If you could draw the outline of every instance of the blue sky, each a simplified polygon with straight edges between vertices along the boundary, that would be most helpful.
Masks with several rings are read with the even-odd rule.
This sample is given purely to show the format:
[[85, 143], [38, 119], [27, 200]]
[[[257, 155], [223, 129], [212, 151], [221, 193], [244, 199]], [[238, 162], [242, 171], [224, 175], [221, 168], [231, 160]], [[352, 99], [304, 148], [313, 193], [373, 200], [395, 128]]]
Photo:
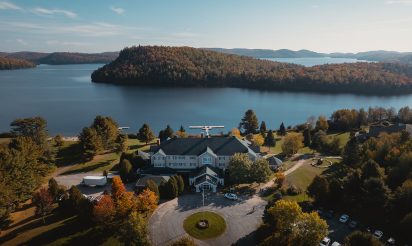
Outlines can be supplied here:
[[165, 45], [203, 47], [289, 49], [308, 49], [321, 52], [355, 52], [371, 50], [383, 50], [412, 51], [412, 0], [253, 0], [152, 0], [148, 1], [132, 0], [123, 1], [119, 0], [0, 0], [0, 51], [72, 51], [87, 52], [116, 51], [126, 46], [139, 45]]

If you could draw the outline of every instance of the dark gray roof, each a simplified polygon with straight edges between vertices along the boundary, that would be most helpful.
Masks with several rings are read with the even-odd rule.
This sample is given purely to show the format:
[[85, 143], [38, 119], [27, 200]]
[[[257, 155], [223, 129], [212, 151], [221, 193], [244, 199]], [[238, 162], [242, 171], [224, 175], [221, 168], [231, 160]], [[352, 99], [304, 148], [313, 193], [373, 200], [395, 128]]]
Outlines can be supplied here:
[[150, 168], [142, 169], [140, 172], [140, 174], [145, 175], [145, 174], [158, 175], [175, 175], [176, 173], [177, 172], [173, 169], [168, 167], [148, 167]]
[[167, 182], [170, 178], [170, 176], [160, 176], [154, 175], [156, 176], [147, 175], [149, 176], [144, 176], [141, 178], [136, 182], [136, 186], [141, 187], [145, 187], [148, 180], [153, 180], [158, 186], [163, 182]]
[[155, 153], [161, 148], [166, 155], [195, 155], [197, 156], [205, 152], [210, 148], [216, 155], [225, 156], [231, 156], [236, 153], [245, 153], [252, 152], [256, 154], [256, 152], [250, 149], [247, 144], [243, 142], [235, 137], [213, 137], [209, 138], [175, 138], [167, 140], [161, 143], [160, 146], [151, 146], [151, 152]]
[[282, 165], [283, 163], [280, 159], [275, 156], [270, 156], [272, 157], [267, 158], [267, 160], [269, 163], [269, 165]]
[[377, 125], [371, 125], [369, 129], [369, 136], [374, 137], [378, 137], [380, 133], [384, 132], [389, 134], [392, 133], [397, 133], [402, 131], [406, 131], [410, 134], [412, 134], [412, 125], [410, 124], [379, 124]]

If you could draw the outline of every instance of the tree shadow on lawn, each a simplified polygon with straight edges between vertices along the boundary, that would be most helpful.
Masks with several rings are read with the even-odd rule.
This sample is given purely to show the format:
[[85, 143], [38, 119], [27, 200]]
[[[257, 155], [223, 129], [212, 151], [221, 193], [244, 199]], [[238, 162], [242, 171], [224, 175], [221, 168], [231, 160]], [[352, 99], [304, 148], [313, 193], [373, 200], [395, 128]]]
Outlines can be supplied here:
[[[58, 213], [55, 213], [50, 215], [45, 218], [45, 224], [41, 218], [37, 218], [37, 219], [12, 231], [8, 233], [4, 236], [0, 238], [0, 244], [4, 243], [16, 237], [21, 234], [26, 233], [31, 230], [40, 227], [49, 225], [57, 222], [61, 220], [69, 218]], [[73, 219], [69, 219], [68, 223], [70, 221]]]
[[75, 143], [65, 147], [63, 147], [58, 150], [56, 157], [56, 166], [59, 167], [67, 166], [77, 164], [79, 164], [84, 161], [84, 158], [83, 158], [80, 144], [76, 143]]
[[110, 166], [116, 159], [112, 159], [110, 160], [104, 161], [96, 163], [97, 164], [90, 165], [84, 164], [88, 166], [86, 166], [78, 169], [70, 170], [67, 171], [61, 174], [62, 175], [67, 175], [81, 173], [95, 171], [93, 170], [99, 169], [106, 166]]
[[27, 223], [39, 217], [36, 217], [38, 216], [33, 215], [31, 216], [30, 216], [22, 220], [17, 223], [9, 225], [6, 229], [9, 230], [19, 226]]
[[69, 245], [83, 245], [87, 244], [96, 245], [100, 245], [113, 235], [111, 232], [105, 231], [98, 227], [90, 223], [86, 223], [76, 217], [64, 223], [64, 225], [45, 232], [39, 235], [34, 237], [29, 241], [24, 244], [31, 245], [44, 245], [66, 237], [68, 238], [62, 243]]

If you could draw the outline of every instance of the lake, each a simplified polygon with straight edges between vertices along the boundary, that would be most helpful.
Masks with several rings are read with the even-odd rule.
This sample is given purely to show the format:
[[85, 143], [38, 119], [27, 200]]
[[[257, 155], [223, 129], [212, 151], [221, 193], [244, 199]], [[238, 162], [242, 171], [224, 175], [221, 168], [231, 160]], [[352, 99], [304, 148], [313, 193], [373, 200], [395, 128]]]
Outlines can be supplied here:
[[169, 124], [176, 130], [182, 125], [187, 129], [189, 125], [209, 124], [226, 126], [225, 132], [237, 126], [245, 111], [250, 108], [255, 110], [260, 121], [265, 120], [268, 127], [277, 129], [283, 120], [286, 126], [305, 122], [308, 117], [322, 115], [329, 116], [334, 110], [342, 108], [356, 108], [374, 106], [393, 107], [397, 108], [412, 104], [412, 95], [393, 96], [389, 97], [369, 96], [304, 93], [268, 92], [254, 90], [230, 88], [164, 88], [130, 87], [91, 83], [90, 74], [101, 65], [97, 64], [85, 65], [41, 65], [33, 69], [6, 71], [0, 71], [0, 132], [10, 131], [9, 125], [12, 120], [21, 117], [43, 116], [48, 122], [48, 127], [51, 134], [61, 133], [67, 136], [77, 135], [83, 127], [90, 125], [94, 117], [99, 114], [111, 116], [122, 126], [131, 126], [130, 132], [134, 133], [146, 121], [156, 132]]

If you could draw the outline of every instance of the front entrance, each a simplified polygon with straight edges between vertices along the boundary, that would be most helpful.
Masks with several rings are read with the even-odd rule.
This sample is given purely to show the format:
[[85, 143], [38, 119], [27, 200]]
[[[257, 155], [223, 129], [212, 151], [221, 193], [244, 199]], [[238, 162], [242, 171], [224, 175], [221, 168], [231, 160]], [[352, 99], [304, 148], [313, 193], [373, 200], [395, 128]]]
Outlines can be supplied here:
[[211, 189], [210, 184], [202, 184], [202, 190], [203, 190], [207, 191]]

